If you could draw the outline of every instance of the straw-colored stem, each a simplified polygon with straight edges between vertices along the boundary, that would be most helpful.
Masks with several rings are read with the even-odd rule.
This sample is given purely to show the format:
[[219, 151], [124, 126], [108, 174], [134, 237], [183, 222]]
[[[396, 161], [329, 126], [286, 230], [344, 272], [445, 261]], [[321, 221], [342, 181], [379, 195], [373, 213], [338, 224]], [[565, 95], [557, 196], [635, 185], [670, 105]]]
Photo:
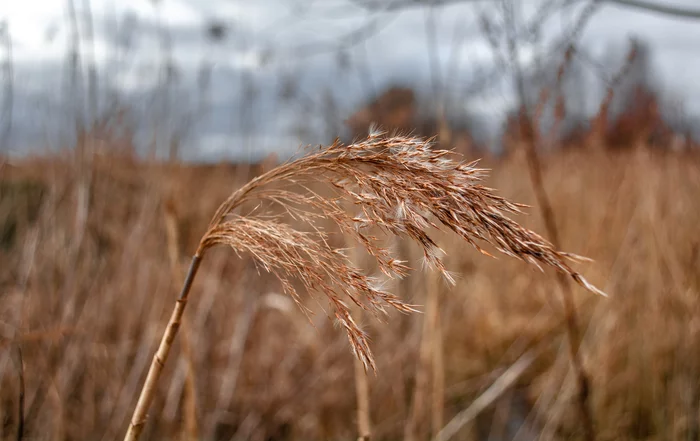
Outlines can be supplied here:
[[[563, 303], [570, 362], [573, 371], [577, 382], [577, 396], [576, 405], [584, 435], [585, 441], [595, 441], [596, 437], [592, 412], [590, 405], [590, 395], [591, 391], [590, 380], [584, 366], [580, 352], [580, 326], [578, 322], [578, 315], [573, 297], [573, 292], [567, 277], [558, 272], [556, 276], [560, 289], [560, 296]], [[541, 214], [545, 223], [546, 230], [555, 248], [560, 249], [561, 243], [553, 209], [547, 193], [544, 187], [541, 166], [536, 148], [536, 142], [539, 134], [534, 130], [535, 122], [529, 121], [534, 132], [526, 144], [526, 155], [530, 177], [536, 196]]]
[[182, 352], [186, 362], [187, 370], [184, 388], [184, 404], [185, 438], [188, 441], [195, 441], [199, 439], [199, 427], [197, 419], [196, 384], [195, 379], [194, 356], [192, 350], [190, 325], [186, 316], [182, 318], [182, 333], [181, 338]]
[[369, 393], [369, 385], [367, 373], [361, 361], [355, 357], [354, 360], [354, 365], [355, 383], [357, 398], [357, 415], [358, 437], [358, 441], [369, 441], [371, 438], [371, 425], [369, 411], [370, 400]]
[[[439, 308], [439, 301], [436, 289], [426, 289], [426, 303], [424, 316], [418, 366], [416, 374], [415, 386], [409, 418], [404, 429], [404, 441], [414, 441], [421, 438], [420, 433], [421, 420], [424, 415], [424, 411], [428, 397], [428, 390], [431, 385], [431, 374], [433, 363], [434, 338]], [[426, 280], [430, 278], [430, 275], [426, 275]]]
[[[365, 367], [359, 358], [354, 357], [354, 376], [356, 393], [357, 411], [357, 424], [358, 436], [357, 441], [370, 441], [371, 437], [370, 398], [369, 379]], [[347, 235], [345, 237], [346, 243], [350, 250], [350, 258], [352, 263], [360, 268], [361, 265], [360, 258], [357, 247], [355, 245], [352, 238]], [[353, 314], [360, 320], [364, 311], [356, 305], [353, 306]], [[345, 208], [349, 211], [353, 208], [349, 205]]]
[[157, 384], [173, 343], [178, 331], [187, 301], [190, 290], [202, 258], [198, 253], [192, 259], [183, 287], [156, 353], [151, 364], [146, 380], [142, 389], [127, 432], [124, 441], [133, 441], [137, 440], [145, 424], [148, 411], [155, 395]]
[[[196, 388], [194, 362], [192, 350], [190, 325], [186, 315], [181, 318], [181, 327], [180, 338], [183, 356], [186, 368], [183, 403], [183, 416], [185, 428], [184, 441], [197, 441], [199, 438], [199, 429], [197, 420], [196, 403]], [[174, 206], [170, 203], [165, 213], [165, 222], [168, 251], [172, 274], [172, 279], [175, 284], [182, 283], [182, 271], [180, 263], [180, 236]]]
[[430, 295], [436, 297], [436, 301], [437, 308], [433, 311], [434, 317], [432, 322], [434, 327], [431, 333], [432, 335], [432, 401], [432, 435], [434, 436], [443, 428], [444, 422], [444, 408], [445, 378], [443, 352], [442, 325], [440, 306], [440, 275], [436, 272], [430, 272], [427, 276], [427, 288]]

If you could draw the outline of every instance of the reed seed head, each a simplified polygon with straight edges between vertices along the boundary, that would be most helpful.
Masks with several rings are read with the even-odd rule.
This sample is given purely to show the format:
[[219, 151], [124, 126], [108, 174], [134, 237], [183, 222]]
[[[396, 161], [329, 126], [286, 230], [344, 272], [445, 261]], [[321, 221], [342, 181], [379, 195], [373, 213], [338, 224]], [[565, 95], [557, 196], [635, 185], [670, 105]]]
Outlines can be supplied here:
[[[354, 266], [343, 249], [332, 246], [329, 233], [320, 223], [329, 220], [345, 235], [355, 240], [376, 260], [379, 269], [389, 278], [404, 277], [410, 269], [381, 244], [376, 232], [412, 240], [422, 248], [425, 262], [431, 268], [440, 272], [448, 282], [455, 282], [442, 261], [443, 252], [427, 233], [432, 228], [452, 231], [482, 253], [491, 255], [480, 246], [487, 242], [500, 252], [542, 268], [551, 267], [573, 278], [578, 284], [595, 293], [605, 295], [570, 267], [568, 261], [584, 258], [556, 250], [550, 242], [506, 216], [519, 213], [524, 206], [509, 202], [481, 183], [487, 171], [476, 167], [476, 163], [466, 163], [455, 160], [452, 152], [434, 149], [430, 140], [407, 136], [388, 136], [374, 131], [367, 140], [348, 145], [337, 142], [287, 162], [254, 179], [233, 194], [219, 207], [197, 251], [199, 256], [214, 245], [228, 245], [237, 252], [250, 254], [258, 265], [278, 278], [284, 290], [305, 310], [292, 280], [298, 280], [309, 293], [323, 293], [334, 310], [335, 317], [345, 330], [355, 353], [367, 369], [375, 367], [366, 335], [353, 319], [347, 302], [351, 301], [365, 310], [381, 314], [387, 305], [404, 313], [416, 310], [396, 296], [382, 289], [377, 280], [364, 274]], [[269, 208], [275, 204], [293, 219], [309, 226], [309, 231], [300, 231], [286, 223]], [[237, 214], [237, 209], [250, 200], [268, 204], [248, 215]], [[319, 193], [319, 184], [324, 184], [329, 192]], [[356, 213], [346, 211], [349, 202]]]

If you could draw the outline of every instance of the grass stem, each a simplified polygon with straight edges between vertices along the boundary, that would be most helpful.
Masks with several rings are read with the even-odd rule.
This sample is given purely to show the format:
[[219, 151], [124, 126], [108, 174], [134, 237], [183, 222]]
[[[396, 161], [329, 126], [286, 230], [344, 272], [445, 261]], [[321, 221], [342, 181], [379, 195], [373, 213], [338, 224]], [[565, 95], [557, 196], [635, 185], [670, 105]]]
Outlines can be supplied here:
[[124, 441], [134, 441], [138, 439], [146, 421], [148, 411], [155, 395], [157, 384], [175, 338], [177, 334], [188, 298], [189, 293], [203, 256], [196, 254], [192, 260], [184, 283], [181, 292], [162, 338], [160, 344], [151, 364], [146, 380], [142, 389], [127, 432]]

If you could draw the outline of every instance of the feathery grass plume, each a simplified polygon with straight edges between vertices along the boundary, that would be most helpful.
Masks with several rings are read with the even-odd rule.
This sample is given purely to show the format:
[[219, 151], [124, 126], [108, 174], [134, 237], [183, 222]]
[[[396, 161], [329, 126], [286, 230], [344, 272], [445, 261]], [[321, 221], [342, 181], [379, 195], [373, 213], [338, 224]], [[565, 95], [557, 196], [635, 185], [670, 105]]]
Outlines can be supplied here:
[[[334, 309], [336, 317], [346, 329], [354, 351], [367, 368], [375, 366], [365, 336], [354, 322], [344, 299], [349, 299], [367, 311], [382, 311], [386, 304], [406, 313], [414, 309], [395, 296], [377, 288], [377, 283], [353, 267], [344, 252], [329, 245], [326, 232], [316, 229], [311, 233], [296, 230], [274, 218], [241, 216], [233, 212], [245, 201], [266, 200], [282, 206], [293, 218], [313, 224], [314, 220], [324, 218], [333, 220], [342, 232], [359, 242], [376, 260], [381, 271], [389, 277], [403, 277], [410, 268], [395, 259], [369, 232], [369, 227], [376, 227], [388, 234], [410, 238], [420, 245], [429, 266], [440, 271], [448, 281], [453, 281], [440, 258], [442, 252], [426, 232], [429, 228], [446, 228], [456, 233], [481, 252], [488, 255], [478, 242], [488, 242], [501, 252], [539, 266], [550, 266], [568, 275], [586, 289], [604, 295], [567, 264], [566, 260], [584, 260], [577, 256], [555, 250], [549, 242], [506, 217], [504, 213], [518, 214], [523, 205], [511, 203], [480, 183], [486, 171], [475, 167], [475, 163], [462, 163], [449, 158], [452, 152], [434, 149], [430, 140], [401, 136], [383, 137], [381, 133], [373, 133], [367, 140], [350, 145], [337, 143], [284, 164], [255, 179], [234, 193], [220, 206], [200, 244], [198, 255], [217, 244], [229, 245], [237, 252], [248, 252], [265, 269], [279, 278], [285, 290], [301, 305], [291, 280], [299, 279], [308, 291], [325, 293]], [[312, 182], [330, 183], [336, 194], [325, 198], [310, 188]], [[343, 209], [342, 201], [349, 199], [358, 209], [361, 215], [353, 216]], [[282, 188], [271, 188], [273, 184], [283, 184]]]
[[[278, 278], [284, 290], [304, 309], [292, 280], [298, 280], [309, 293], [321, 293], [328, 299], [338, 321], [345, 330], [353, 350], [366, 369], [375, 368], [367, 337], [354, 320], [347, 302], [352, 301], [362, 309], [375, 314], [384, 312], [387, 305], [405, 313], [415, 310], [395, 295], [381, 289], [381, 284], [354, 267], [343, 249], [332, 247], [327, 233], [315, 221], [331, 220], [345, 236], [356, 240], [375, 259], [380, 270], [389, 277], [404, 277], [410, 269], [391, 255], [372, 234], [373, 230], [411, 239], [421, 246], [427, 265], [439, 271], [449, 281], [453, 281], [440, 258], [443, 253], [425, 231], [432, 227], [451, 230], [483, 253], [488, 254], [478, 242], [488, 242], [501, 252], [534, 264], [539, 267], [550, 266], [567, 275], [589, 290], [602, 294], [569, 266], [566, 260], [577, 256], [557, 251], [549, 242], [506, 217], [503, 213], [519, 213], [522, 205], [511, 203], [480, 184], [485, 172], [474, 164], [451, 160], [449, 151], [433, 149], [431, 141], [413, 137], [397, 136], [387, 137], [375, 132], [367, 140], [349, 145], [338, 142], [281, 165], [259, 176], [235, 192], [219, 207], [199, 245], [181, 293], [142, 390], [126, 439], [135, 440], [143, 427], [161, 370], [178, 329], [193, 280], [207, 250], [216, 245], [229, 245], [235, 252], [250, 254], [258, 265]], [[281, 217], [261, 206], [263, 202], [279, 206], [294, 219], [309, 224], [311, 231], [300, 231], [281, 221]], [[258, 202], [257, 208], [247, 216], [237, 212], [245, 202]], [[329, 184], [332, 195], [322, 195], [314, 190], [317, 184]], [[360, 214], [355, 217], [342, 208], [348, 203], [355, 205]]]

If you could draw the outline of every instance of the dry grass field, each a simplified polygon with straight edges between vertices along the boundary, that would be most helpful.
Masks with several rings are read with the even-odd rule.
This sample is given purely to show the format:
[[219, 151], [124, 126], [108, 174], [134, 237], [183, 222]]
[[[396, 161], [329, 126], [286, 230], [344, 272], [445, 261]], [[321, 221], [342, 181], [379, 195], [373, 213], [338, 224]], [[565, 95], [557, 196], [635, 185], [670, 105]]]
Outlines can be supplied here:
[[[0, 426], [3, 439], [16, 439], [20, 399], [24, 402], [24, 437], [33, 440], [109, 440], [122, 438], [149, 365], [171, 311], [188, 262], [218, 205], [234, 190], [273, 164], [241, 165], [155, 164], [130, 154], [105, 151], [88, 168], [65, 153], [3, 163], [0, 178]], [[643, 148], [616, 151], [585, 148], [555, 152], [542, 157], [543, 178], [556, 218], [562, 249], [595, 260], [575, 267], [610, 296], [606, 299], [573, 287], [581, 332], [581, 356], [590, 380], [590, 402], [597, 439], [697, 440], [700, 430], [700, 155]], [[458, 278], [453, 288], [420, 271], [390, 287], [409, 304], [426, 305], [426, 291], [437, 291], [439, 333], [420, 352], [425, 314], [390, 313], [383, 321], [365, 315], [359, 322], [369, 334], [378, 369], [369, 373], [369, 413], [373, 440], [403, 439], [407, 422], [412, 417], [416, 439], [427, 439], [453, 417], [488, 396], [493, 398], [455, 433], [453, 439], [480, 440], [583, 439], [576, 407], [575, 380], [571, 373], [562, 307], [554, 274], [501, 255], [485, 257], [451, 234], [434, 236], [446, 253], [445, 264]], [[356, 390], [352, 355], [344, 331], [335, 325], [325, 302], [304, 301], [315, 313], [308, 319], [271, 276], [225, 248], [211, 251], [193, 287], [183, 327], [160, 382], [142, 439], [348, 440], [357, 438]], [[512, 201], [532, 205], [516, 221], [547, 237], [524, 159], [516, 154], [479, 164], [492, 170], [485, 183]], [[397, 244], [410, 266], [421, 269], [419, 249]], [[502, 374], [511, 367], [518, 371], [510, 380]]]

